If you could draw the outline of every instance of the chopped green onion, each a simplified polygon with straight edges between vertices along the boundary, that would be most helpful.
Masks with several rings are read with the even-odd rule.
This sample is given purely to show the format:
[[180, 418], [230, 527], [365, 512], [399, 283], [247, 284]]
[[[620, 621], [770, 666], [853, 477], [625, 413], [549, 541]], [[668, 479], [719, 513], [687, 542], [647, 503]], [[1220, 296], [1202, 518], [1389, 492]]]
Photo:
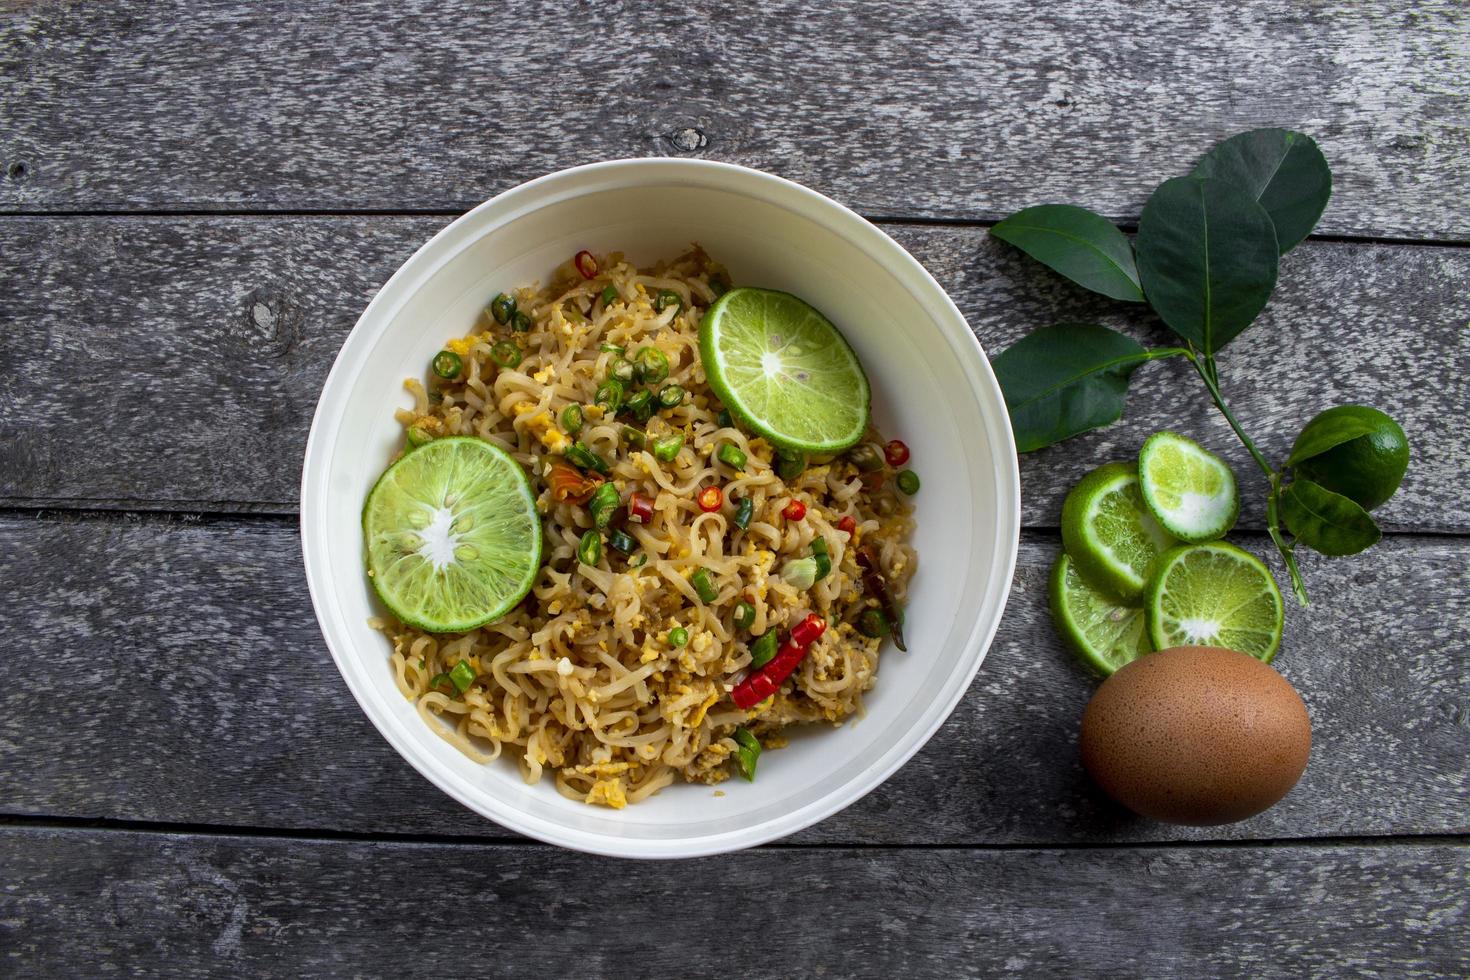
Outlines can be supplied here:
[[747, 496], [740, 499], [736, 506], [736, 512], [733, 521], [735, 526], [743, 530], [748, 529], [753, 513], [753, 500]]
[[624, 554], [631, 554], [638, 549], [638, 542], [633, 536], [622, 530], [618, 529], [611, 532], [608, 537], [608, 543], [611, 548]]
[[645, 346], [636, 353], [636, 363], [640, 379], [647, 384], [657, 384], [663, 381], [668, 377], [670, 368], [668, 358], [662, 351], [655, 347]]
[[433, 440], [433, 436], [421, 427], [417, 426], [412, 426], [407, 430], [406, 437], [407, 442], [410, 448], [418, 448]]
[[514, 299], [502, 292], [496, 296], [490, 305], [492, 317], [498, 324], [505, 325], [509, 322], [516, 311], [517, 305]]
[[462, 358], [456, 353], [446, 350], [440, 350], [431, 361], [431, 367], [434, 374], [441, 379], [452, 380], [458, 377], [462, 370], [463, 364]]
[[522, 352], [516, 344], [508, 341], [499, 341], [491, 347], [491, 357], [500, 367], [512, 369], [518, 366], [522, 360]]
[[708, 284], [712, 293], [717, 299], [729, 290], [729, 286], [722, 278], [716, 277], [709, 280]]
[[614, 378], [608, 378], [601, 383], [596, 390], [594, 398], [595, 403], [603, 407], [608, 416], [616, 415], [622, 404], [624, 393], [624, 387], [622, 383]]
[[770, 629], [755, 640], [750, 646], [751, 658], [751, 668], [757, 668], [763, 666], [775, 657], [779, 638], [777, 629]]
[[716, 420], [719, 427], [724, 428], [733, 427], [734, 423], [731, 415], [728, 410], [722, 408], [717, 414]]
[[852, 448], [847, 455], [849, 460], [862, 472], [872, 472], [883, 468], [885, 461], [881, 450], [875, 445], [868, 443], [862, 443]]
[[811, 588], [816, 581], [818, 568], [816, 559], [812, 557], [789, 560], [784, 564], [781, 574], [783, 580], [794, 587], [803, 590]]
[[887, 635], [890, 629], [887, 619], [878, 608], [868, 608], [859, 616], [858, 631], [868, 638], [880, 638]]
[[652, 416], [653, 408], [653, 393], [647, 389], [640, 389], [627, 399], [624, 408], [640, 422], [645, 422]]
[[747, 455], [732, 442], [726, 442], [721, 444], [716, 454], [717, 459], [721, 462], [735, 470], [743, 470], [748, 461]]
[[590, 566], [595, 566], [600, 562], [602, 555], [602, 541], [600, 533], [594, 529], [590, 529], [581, 536], [577, 550], [577, 555], [580, 562]]
[[701, 567], [692, 574], [690, 581], [702, 602], [711, 603], [718, 597], [719, 591], [714, 584], [707, 569]]
[[677, 432], [671, 435], [655, 439], [652, 446], [653, 455], [661, 462], [671, 462], [677, 457], [685, 442], [685, 435], [681, 432]]
[[686, 390], [678, 384], [667, 384], [660, 389], [657, 395], [658, 403], [664, 408], [671, 408], [676, 407], [682, 403], [686, 395]]
[[580, 468], [606, 474], [609, 470], [608, 464], [599, 456], [593, 452], [581, 441], [575, 443], [564, 451], [565, 458]]
[[449, 676], [456, 690], [461, 694], [465, 693], [476, 678], [476, 673], [466, 661], [460, 661], [449, 671]]
[[904, 470], [898, 474], [897, 479], [898, 488], [907, 495], [911, 496], [916, 494], [920, 488], [920, 477], [912, 470]]
[[566, 406], [561, 413], [561, 424], [566, 433], [570, 435], [575, 435], [582, 429], [584, 422], [583, 408], [578, 404], [573, 403]]
[[600, 485], [588, 501], [587, 507], [596, 528], [602, 529], [607, 527], [617, 510], [621, 505], [620, 493], [615, 484], [608, 482]]
[[522, 311], [517, 310], [512, 316], [510, 321], [511, 329], [515, 332], [524, 333], [529, 331], [532, 326], [532, 322], [529, 316]]
[[659, 290], [654, 303], [655, 311], [661, 312], [672, 306], [678, 311], [683, 308], [683, 300], [679, 293], [669, 289]]
[[618, 354], [609, 363], [607, 370], [607, 377], [618, 381], [624, 384], [632, 383], [637, 378], [637, 368], [633, 362]]
[[667, 638], [669, 645], [676, 648], [680, 648], [686, 645], [689, 639], [688, 632], [684, 627], [675, 627], [668, 632]]
[[744, 727], [737, 727], [734, 733], [734, 739], [737, 743], [736, 756], [737, 767], [743, 777], [748, 781], [754, 781], [758, 760], [762, 749], [759, 740]]
[[625, 348], [615, 344], [605, 343], [600, 346], [600, 351], [620, 355], [625, 354]]
[[646, 438], [645, 433], [638, 429], [630, 426], [622, 426], [621, 436], [624, 443], [633, 448], [638, 449], [642, 449], [646, 444]]
[[775, 469], [778, 475], [784, 482], [792, 483], [805, 471], [807, 464], [806, 454], [798, 453], [789, 454], [778, 452], [776, 456], [776, 464]]
[[431, 688], [435, 688], [447, 685], [453, 686], [453, 681], [449, 673], [441, 672], [430, 679], [429, 684]]
[[749, 629], [755, 619], [755, 608], [750, 602], [742, 601], [737, 604], [734, 612], [733, 623], [738, 629]]
[[603, 288], [600, 297], [605, 307], [620, 297], [617, 290], [613, 285], [609, 284]]

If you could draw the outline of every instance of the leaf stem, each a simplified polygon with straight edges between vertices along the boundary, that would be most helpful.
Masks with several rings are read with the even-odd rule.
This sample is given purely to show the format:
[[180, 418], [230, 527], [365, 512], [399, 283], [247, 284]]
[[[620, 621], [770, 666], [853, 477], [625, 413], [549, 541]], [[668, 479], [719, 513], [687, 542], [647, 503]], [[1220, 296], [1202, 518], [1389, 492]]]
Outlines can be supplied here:
[[1309, 605], [1308, 595], [1294, 555], [1295, 543], [1287, 541], [1281, 527], [1279, 509], [1282, 473], [1273, 468], [1243, 429], [1225, 401], [1219, 387], [1217, 366], [1212, 355], [1202, 355], [1191, 345], [1185, 354], [1205, 384], [1215, 405], [1270, 482], [1270, 491], [1267, 502], [1267, 517], [1268, 533], [1281, 555], [1288, 573], [1292, 589], [1302, 608]]

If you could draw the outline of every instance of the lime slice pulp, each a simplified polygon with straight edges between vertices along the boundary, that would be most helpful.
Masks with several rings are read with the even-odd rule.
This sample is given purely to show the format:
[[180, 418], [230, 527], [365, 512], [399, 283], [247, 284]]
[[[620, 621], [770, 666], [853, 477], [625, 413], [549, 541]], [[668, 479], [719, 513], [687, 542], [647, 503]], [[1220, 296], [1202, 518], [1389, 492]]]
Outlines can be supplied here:
[[705, 313], [700, 326], [700, 348], [707, 380], [727, 409], [746, 426], [781, 449], [817, 454], [834, 453], [858, 443], [869, 422], [870, 386], [857, 357], [836, 327], [816, 309], [792, 294], [767, 289], [739, 288], [728, 291]]
[[401, 457], [381, 476], [369, 494], [363, 514], [368, 573], [379, 598], [403, 623], [431, 632], [462, 632], [490, 622], [512, 609], [528, 593], [540, 565], [543, 531], [528, 478], [522, 466], [498, 446], [471, 436], [437, 439]]
[[1217, 646], [1243, 652], [1270, 663], [1281, 642], [1284, 614], [1282, 596], [1266, 565], [1242, 549], [1222, 542], [1176, 547], [1162, 557], [1144, 602], [1152, 644], [1160, 650], [1183, 645]]
[[1153, 519], [1142, 499], [1136, 467], [1115, 461], [1101, 466], [1084, 477], [1069, 494], [1063, 506], [1062, 533], [1066, 551], [1079, 571], [1093, 586], [1126, 603], [1137, 599], [1152, 574], [1158, 555], [1178, 542]]
[[1054, 565], [1049, 589], [1052, 614], [1057, 628], [1086, 664], [1104, 675], [1110, 675], [1124, 665], [1152, 651], [1146, 628], [1146, 619], [1142, 609], [1120, 605], [1089, 585], [1078, 572], [1069, 556], [1063, 553]]
[[1139, 462], [1140, 488], [1144, 501], [1161, 526], [1176, 538], [1194, 543], [1220, 538], [1233, 527], [1239, 512], [1239, 494], [1233, 472], [1224, 461], [1192, 440], [1169, 431], [1161, 431], [1148, 438], [1140, 449]]

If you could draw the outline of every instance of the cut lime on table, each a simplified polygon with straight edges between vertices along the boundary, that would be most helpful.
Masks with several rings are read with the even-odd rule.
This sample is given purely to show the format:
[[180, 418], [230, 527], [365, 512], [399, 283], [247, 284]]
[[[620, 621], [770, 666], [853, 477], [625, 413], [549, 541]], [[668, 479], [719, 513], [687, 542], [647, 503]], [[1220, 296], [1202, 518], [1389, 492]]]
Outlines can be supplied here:
[[474, 437], [439, 438], [401, 457], [376, 481], [362, 514], [369, 576], [380, 599], [401, 622], [431, 632], [463, 632], [497, 619], [513, 608], [528, 593], [539, 568], [542, 545], [541, 523], [527, 475], [519, 463], [496, 445]]
[[1284, 618], [1283, 599], [1271, 573], [1260, 560], [1237, 547], [1221, 542], [1177, 547], [1163, 555], [1144, 602], [1153, 647], [1160, 650], [1183, 645], [1217, 646], [1240, 651], [1269, 663], [1280, 645]]
[[1126, 664], [1152, 651], [1143, 610], [1120, 605], [1092, 587], [1078, 572], [1066, 553], [1060, 555], [1051, 575], [1049, 592], [1053, 618], [1058, 629], [1085, 663], [1102, 674], [1109, 675]]
[[700, 326], [701, 355], [709, 383], [728, 410], [747, 427], [783, 450], [820, 454], [835, 453], [858, 443], [869, 422], [870, 386], [857, 357], [836, 327], [813, 307], [792, 294], [759, 288], [737, 288], [726, 293], [705, 313]]
[[1140, 492], [1151, 513], [1165, 530], [1183, 541], [1195, 543], [1218, 539], [1233, 527], [1239, 512], [1239, 496], [1234, 474], [1225, 462], [1192, 440], [1169, 431], [1161, 431], [1146, 439], [1139, 456]]
[[1178, 542], [1153, 519], [1142, 499], [1136, 467], [1116, 462], [1103, 465], [1083, 478], [1069, 494], [1063, 506], [1062, 532], [1065, 548], [1080, 573], [1095, 587], [1126, 603], [1137, 599], [1148, 581], [1160, 553]]

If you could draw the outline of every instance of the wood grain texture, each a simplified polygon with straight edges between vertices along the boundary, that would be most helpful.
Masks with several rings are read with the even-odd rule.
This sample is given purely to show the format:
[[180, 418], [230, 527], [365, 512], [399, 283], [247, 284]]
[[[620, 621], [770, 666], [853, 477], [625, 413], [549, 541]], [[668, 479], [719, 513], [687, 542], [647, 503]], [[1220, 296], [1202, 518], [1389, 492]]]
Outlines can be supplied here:
[[[27, 274], [0, 278], [0, 504], [294, 512], [301, 457], [321, 384], [344, 337], [381, 282], [448, 219], [371, 217], [213, 218], [0, 218], [0, 261]], [[1470, 446], [1461, 423], [1470, 388], [1470, 249], [1309, 243], [1287, 255], [1277, 295], [1257, 325], [1227, 350], [1222, 366], [1227, 398], [1268, 455], [1281, 460], [1300, 426], [1319, 410], [1344, 401], [1369, 401], [1400, 419], [1414, 445], [1414, 460], [1401, 491], [1376, 514], [1389, 528], [1470, 531]], [[1148, 342], [1169, 343], [1169, 334], [1149, 315], [1076, 288], [980, 230], [889, 225], [886, 229], [917, 256], [949, 291], [992, 356], [1031, 329], [1061, 319], [1092, 319], [1118, 326]], [[1139, 370], [1123, 424], [1023, 458], [1023, 519], [1028, 526], [1055, 526], [1064, 492], [1093, 464], [1132, 455], [1149, 432], [1168, 427], [1200, 439], [1234, 463], [1246, 496], [1243, 526], [1261, 526], [1265, 484], [1184, 363], [1163, 362]]]
[[[209, 523], [62, 517], [0, 520], [0, 593], [19, 614], [0, 617], [0, 813], [313, 831], [506, 837], [508, 832], [460, 807], [413, 772], [371, 727], [344, 686], [319, 636], [302, 579], [295, 529], [264, 521]], [[1370, 560], [1307, 563], [1320, 597], [1308, 613], [1291, 610], [1279, 667], [1306, 699], [1315, 723], [1314, 758], [1303, 781], [1283, 803], [1254, 820], [1225, 828], [1175, 829], [1132, 818], [1094, 791], [1077, 763], [1076, 724], [1096, 683], [1060, 647], [1046, 609], [1046, 575], [1058, 547], [1052, 535], [1028, 535], [1001, 632], [975, 684], [929, 746], [878, 791], [795, 839], [806, 842], [922, 845], [1037, 844], [1470, 832], [1470, 568], [1470, 541], [1400, 536], [1382, 543]], [[1262, 538], [1242, 542], [1264, 554]], [[897, 656], [884, 669], [906, 669]]]
[[992, 851], [766, 850], [696, 861], [635, 864], [538, 847], [272, 840], [11, 828], [0, 832], [0, 862], [25, 889], [0, 889], [0, 946], [19, 975], [99, 975], [103, 972], [179, 975], [460, 975], [504, 977], [862, 976], [866, 977], [1115, 976], [1301, 977], [1366, 973], [1413, 978], [1463, 975], [1470, 967], [1470, 848], [1451, 845]]
[[1470, 223], [1461, 197], [1470, 151], [1470, 79], [1465, 48], [1470, 12], [1456, 0], [1309, 5], [1288, 0], [1236, 5], [1207, 0], [1073, 3], [866, 2], [816, 6], [792, 2], [514, 2], [369, 0], [348, 5], [292, 0], [213, 2], [117, 0], [106, 3], [15, 3], [0, 15], [0, 73], [9, 88], [0, 109], [0, 208], [36, 210], [139, 209], [463, 209], [519, 182], [568, 165], [626, 156], [688, 155], [743, 163], [801, 181], [868, 214], [992, 220], [1027, 205], [1058, 200], [1085, 204], [1112, 216], [1133, 216], [1156, 183], [1187, 170], [1215, 141], [1258, 125], [1285, 125], [1315, 134], [1337, 173], [1336, 192], [1320, 230], [1341, 234], [1465, 239]]

